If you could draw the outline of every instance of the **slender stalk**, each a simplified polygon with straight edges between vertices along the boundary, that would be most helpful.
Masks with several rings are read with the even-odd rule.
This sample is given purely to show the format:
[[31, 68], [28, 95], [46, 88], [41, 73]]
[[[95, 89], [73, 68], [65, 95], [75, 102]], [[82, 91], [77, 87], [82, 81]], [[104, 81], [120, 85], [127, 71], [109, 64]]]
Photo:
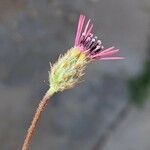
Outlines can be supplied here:
[[40, 102], [36, 110], [35, 114], [33, 118], [30, 126], [27, 132], [27, 134], [24, 141], [22, 148], [22, 150], [29, 150], [29, 145], [31, 141], [33, 135], [35, 131], [35, 129], [42, 113], [45, 109], [46, 105], [47, 106], [49, 99], [54, 93], [54, 90], [53, 92], [50, 88], [50, 90], [48, 90]]

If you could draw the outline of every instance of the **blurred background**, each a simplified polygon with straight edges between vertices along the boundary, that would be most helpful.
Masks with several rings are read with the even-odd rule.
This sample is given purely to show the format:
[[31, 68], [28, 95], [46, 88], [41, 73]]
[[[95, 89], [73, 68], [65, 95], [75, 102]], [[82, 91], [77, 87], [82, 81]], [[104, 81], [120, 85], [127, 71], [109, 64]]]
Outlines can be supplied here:
[[94, 22], [94, 32], [103, 42], [106, 47], [114, 45], [121, 50], [120, 55], [126, 57], [126, 60], [106, 61], [98, 61], [89, 65], [83, 82], [79, 84], [74, 88], [61, 93], [56, 94], [49, 103], [46, 110], [43, 114], [29, 149], [34, 150], [115, 150], [150, 150], [150, 82], [150, 0], [144, 0], [73, 0], [0, 0], [0, 150], [20, 150], [25, 135], [33, 115], [41, 97], [45, 93], [49, 86], [48, 80], [49, 62], [54, 63], [60, 54], [62, 54], [73, 45], [78, 18], [81, 12]]

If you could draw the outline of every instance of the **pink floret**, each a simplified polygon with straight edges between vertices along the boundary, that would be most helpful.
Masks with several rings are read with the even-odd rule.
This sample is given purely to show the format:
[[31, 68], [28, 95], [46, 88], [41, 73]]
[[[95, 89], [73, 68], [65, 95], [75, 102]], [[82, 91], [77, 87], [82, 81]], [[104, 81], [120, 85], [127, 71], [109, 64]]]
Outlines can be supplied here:
[[117, 54], [119, 51], [119, 49], [115, 49], [115, 47], [111, 47], [106, 49], [104, 49], [104, 46], [103, 46], [101, 41], [97, 39], [97, 36], [94, 36], [92, 32], [93, 26], [93, 25], [89, 19], [86, 24], [85, 26], [84, 24], [85, 20], [85, 16], [84, 15], [80, 15], [79, 19], [78, 24], [76, 35], [74, 46], [79, 48], [81, 52], [86, 52], [86, 53], [90, 60], [91, 59], [102, 60], [111, 59], [109, 60], [116, 59], [123, 59], [123, 57], [116, 57], [115, 54]]

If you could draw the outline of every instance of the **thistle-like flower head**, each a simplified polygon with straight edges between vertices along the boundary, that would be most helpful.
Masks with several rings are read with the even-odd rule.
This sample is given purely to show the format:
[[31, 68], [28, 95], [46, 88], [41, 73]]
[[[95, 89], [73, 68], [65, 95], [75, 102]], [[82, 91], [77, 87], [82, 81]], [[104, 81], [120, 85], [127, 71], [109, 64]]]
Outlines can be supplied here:
[[107, 59], [123, 59], [123, 57], [119, 57], [113, 56], [120, 50], [118, 49], [113, 48], [115, 47], [110, 47], [106, 49], [104, 49], [104, 45], [103, 47], [101, 40], [99, 40], [97, 36], [94, 36], [93, 32], [92, 34], [93, 25], [89, 19], [84, 28], [85, 16], [81, 15], [80, 14], [78, 25], [75, 41], [74, 47], [78, 47], [81, 52], [85, 52], [88, 58], [91, 59], [100, 59], [98, 60]]
[[91, 60], [118, 59], [123, 59], [123, 57], [119, 57], [113, 56], [120, 50], [113, 47], [112, 47], [105, 49], [100, 40], [98, 40], [97, 36], [94, 36], [92, 32], [93, 25], [89, 19], [85, 26], [84, 24], [85, 20], [85, 16], [81, 15], [80, 14], [77, 30], [74, 46], [69, 50], [67, 52], [64, 56], [61, 56], [58, 60], [53, 66], [51, 64], [51, 73], [50, 71], [49, 76], [50, 88], [55, 92], [62, 91], [69, 88], [73, 87], [79, 80], [84, 73], [85, 68], [87, 65]]

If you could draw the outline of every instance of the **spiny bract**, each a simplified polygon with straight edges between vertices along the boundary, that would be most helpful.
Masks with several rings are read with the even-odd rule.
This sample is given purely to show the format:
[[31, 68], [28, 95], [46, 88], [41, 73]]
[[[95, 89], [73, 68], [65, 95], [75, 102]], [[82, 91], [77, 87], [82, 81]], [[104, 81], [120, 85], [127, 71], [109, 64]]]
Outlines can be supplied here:
[[51, 67], [51, 72], [49, 74], [49, 79], [51, 88], [55, 91], [64, 91], [62, 90], [67, 89], [73, 87], [75, 84], [80, 78], [84, 73], [84, 69], [85, 69], [87, 62], [88, 64], [88, 58], [87, 60], [86, 54], [79, 52], [81, 51], [77, 48], [71, 48], [64, 56], [60, 56], [60, 57], [56, 63], [52, 66]]

